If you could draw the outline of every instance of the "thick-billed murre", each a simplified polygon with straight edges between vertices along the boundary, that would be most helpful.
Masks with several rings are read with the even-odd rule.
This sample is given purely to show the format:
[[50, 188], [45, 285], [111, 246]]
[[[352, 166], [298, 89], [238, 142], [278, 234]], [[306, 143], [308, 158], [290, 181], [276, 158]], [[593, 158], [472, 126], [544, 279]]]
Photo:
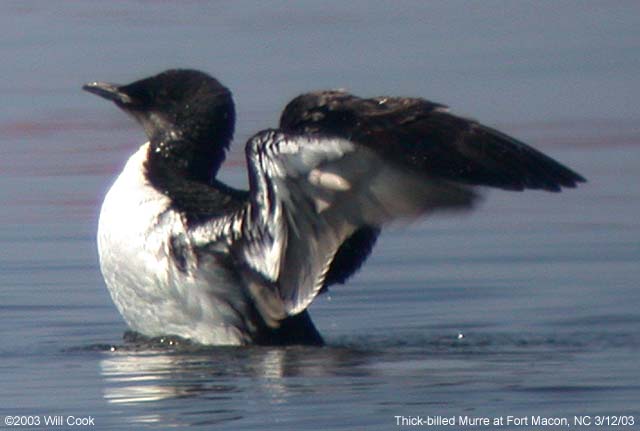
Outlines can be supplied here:
[[417, 98], [380, 97], [365, 100], [342, 91], [322, 91], [299, 95], [284, 108], [278, 129], [261, 131], [248, 140], [245, 148], [250, 190], [236, 190], [215, 179], [234, 134], [235, 115], [231, 92], [212, 77], [196, 70], [172, 70], [122, 86], [94, 81], [82, 88], [113, 102], [143, 125], [148, 139], [131, 157], [107, 194], [101, 209], [97, 238], [101, 270], [113, 300], [130, 328], [149, 337], [172, 335], [211, 345], [240, 344], [319, 344], [323, 343], [306, 310], [315, 297], [330, 285], [343, 282], [356, 272], [367, 258], [382, 227], [396, 219], [412, 219], [434, 211], [470, 209], [478, 199], [478, 185], [511, 190], [536, 189], [555, 191], [585, 181], [581, 176], [538, 151], [498, 131], [450, 113], [445, 106]]

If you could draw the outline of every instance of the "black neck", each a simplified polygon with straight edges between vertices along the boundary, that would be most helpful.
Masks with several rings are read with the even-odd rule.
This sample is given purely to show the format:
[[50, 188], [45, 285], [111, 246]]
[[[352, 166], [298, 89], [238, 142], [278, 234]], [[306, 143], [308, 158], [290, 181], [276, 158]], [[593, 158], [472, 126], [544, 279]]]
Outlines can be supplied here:
[[182, 213], [190, 225], [196, 224], [226, 213], [243, 205], [248, 196], [247, 192], [234, 189], [215, 180], [215, 175], [224, 158], [224, 152], [216, 154], [194, 150], [189, 150], [184, 141], [170, 141], [162, 143], [151, 143], [145, 167], [146, 177], [153, 187], [161, 193], [170, 198], [172, 208]]
[[151, 140], [148, 152], [146, 168], [149, 179], [153, 185], [160, 189], [164, 188], [166, 182], [179, 178], [190, 181], [210, 184], [224, 160], [227, 143], [208, 147], [182, 139], [165, 140], [155, 137]]

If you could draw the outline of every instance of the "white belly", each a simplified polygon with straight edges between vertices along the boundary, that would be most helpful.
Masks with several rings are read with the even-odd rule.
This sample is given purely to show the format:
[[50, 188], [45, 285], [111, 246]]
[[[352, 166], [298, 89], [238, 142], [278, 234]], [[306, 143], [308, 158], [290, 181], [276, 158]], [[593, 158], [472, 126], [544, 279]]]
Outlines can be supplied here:
[[97, 238], [101, 269], [110, 294], [118, 309], [131, 329], [148, 336], [176, 335], [205, 344], [245, 344], [248, 340], [248, 334], [241, 329], [243, 324], [240, 314], [244, 313], [245, 303], [240, 286], [233, 285], [232, 278], [224, 268], [204, 274], [200, 268], [192, 264], [186, 271], [180, 271], [174, 263], [170, 248], [171, 236], [180, 235], [186, 237], [186, 227], [179, 213], [171, 210], [169, 198], [155, 190], [146, 180], [143, 174], [143, 165], [148, 147], [146, 143], [131, 158], [107, 194], [101, 210]]

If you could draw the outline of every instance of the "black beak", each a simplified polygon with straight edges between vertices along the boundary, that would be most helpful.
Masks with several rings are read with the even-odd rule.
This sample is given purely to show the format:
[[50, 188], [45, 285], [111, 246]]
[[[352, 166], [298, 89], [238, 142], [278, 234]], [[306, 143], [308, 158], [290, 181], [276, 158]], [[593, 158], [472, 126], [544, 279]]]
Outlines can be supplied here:
[[100, 82], [91, 82], [83, 86], [82, 89], [86, 91], [122, 105], [129, 105], [133, 103], [133, 101], [131, 97], [120, 89], [121, 87], [115, 84]]

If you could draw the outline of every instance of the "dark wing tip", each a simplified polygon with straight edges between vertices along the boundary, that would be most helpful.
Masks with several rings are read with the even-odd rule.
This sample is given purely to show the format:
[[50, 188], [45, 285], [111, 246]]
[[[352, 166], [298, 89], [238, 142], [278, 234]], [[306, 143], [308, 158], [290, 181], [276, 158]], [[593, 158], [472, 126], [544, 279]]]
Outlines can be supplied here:
[[[494, 170], [496, 174], [496, 187], [519, 190], [531, 189], [558, 192], [565, 188], [575, 188], [580, 183], [586, 182], [585, 178], [571, 169], [543, 153], [512, 137], [494, 129], [476, 124], [476, 138], [484, 151], [485, 165], [495, 164]], [[472, 135], [470, 145], [474, 139]]]
[[443, 110], [435, 110], [418, 116], [406, 123], [390, 123], [383, 132], [363, 133], [363, 139], [368, 141], [367, 145], [386, 152], [388, 157], [409, 167], [440, 178], [469, 185], [493, 187], [513, 191], [522, 191], [527, 189], [557, 192], [564, 188], [572, 188], [586, 181], [582, 176], [545, 154], [514, 138], [495, 129], [483, 125], [475, 121], [456, 116]]

